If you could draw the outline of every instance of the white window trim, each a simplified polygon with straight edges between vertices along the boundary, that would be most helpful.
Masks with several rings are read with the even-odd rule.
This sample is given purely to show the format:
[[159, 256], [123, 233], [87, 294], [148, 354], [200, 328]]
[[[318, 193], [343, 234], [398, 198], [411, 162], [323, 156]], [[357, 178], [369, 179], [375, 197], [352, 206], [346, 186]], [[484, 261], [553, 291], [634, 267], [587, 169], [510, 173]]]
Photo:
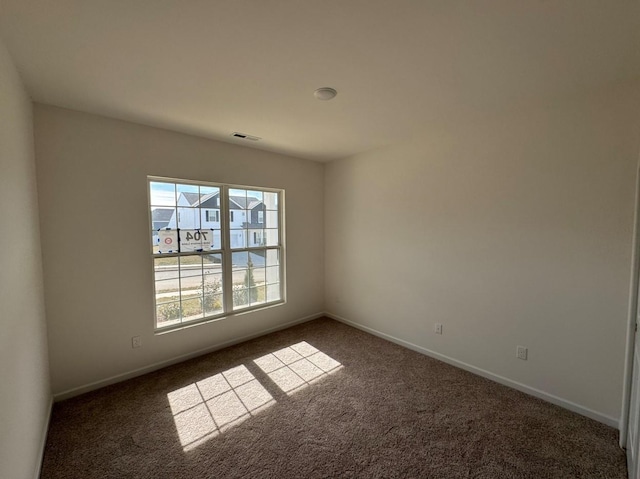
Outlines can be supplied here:
[[[169, 253], [160, 255], [154, 253], [152, 244], [151, 249], [152, 299], [154, 307], [153, 319], [154, 333], [159, 334], [182, 329], [197, 325], [226, 319], [256, 311], [281, 305], [286, 303], [286, 256], [285, 233], [285, 190], [281, 189], [257, 186], [217, 183], [176, 178], [153, 176], [148, 176], [146, 184], [147, 190], [147, 203], [150, 231], [154, 231], [151, 209], [151, 182], [160, 182], [180, 184], [187, 184], [220, 188], [220, 196], [221, 248], [200, 253], [194, 252]], [[223, 311], [218, 314], [165, 326], [158, 326], [157, 319], [154, 258], [165, 257], [179, 257], [197, 254], [214, 254], [221, 253], [223, 264], [222, 272], [223, 282]], [[229, 188], [278, 193], [278, 246], [262, 246], [231, 249], [231, 217], [234, 213], [227, 206]], [[233, 311], [232, 253], [235, 252], [274, 249], [279, 251], [279, 277], [280, 299], [276, 301], [262, 303]], [[178, 209], [176, 204], [176, 214]]]

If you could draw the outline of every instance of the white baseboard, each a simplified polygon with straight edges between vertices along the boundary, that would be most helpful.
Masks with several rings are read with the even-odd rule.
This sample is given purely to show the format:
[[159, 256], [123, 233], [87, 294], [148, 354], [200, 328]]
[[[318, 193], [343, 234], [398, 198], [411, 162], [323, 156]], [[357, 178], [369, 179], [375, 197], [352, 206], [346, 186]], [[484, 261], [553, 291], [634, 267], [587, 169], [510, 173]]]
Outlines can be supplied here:
[[74, 388], [55, 394], [53, 398], [56, 402], [76, 396], [94, 390], [139, 376], [203, 355], [246, 341], [299, 324], [319, 318], [326, 314], [320, 312], [270, 328], [238, 338], [224, 342], [166, 360], [154, 363], [144, 367], [133, 370]]
[[49, 399], [45, 424], [41, 434], [41, 438], [38, 456], [37, 457], [38, 462], [37, 463], [34, 477], [36, 479], [40, 478], [46, 444], [50, 422], [52, 413], [53, 403], [53, 395]]
[[428, 349], [360, 324], [329, 312], [324, 314], [330, 318], [341, 322], [425, 355], [439, 360], [504, 385], [541, 399], [561, 407], [603, 423], [614, 428], [619, 429], [619, 419], [598, 412], [575, 403], [507, 378]]

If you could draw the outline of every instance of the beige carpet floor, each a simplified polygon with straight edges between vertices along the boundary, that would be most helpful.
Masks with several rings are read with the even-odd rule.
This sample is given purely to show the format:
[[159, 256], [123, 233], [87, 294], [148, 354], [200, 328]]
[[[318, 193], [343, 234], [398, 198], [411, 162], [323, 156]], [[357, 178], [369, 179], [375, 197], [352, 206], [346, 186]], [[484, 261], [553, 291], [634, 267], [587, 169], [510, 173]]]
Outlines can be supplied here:
[[563, 478], [626, 478], [625, 454], [617, 446], [617, 430], [323, 317], [310, 322], [56, 404], [53, 411], [43, 465], [42, 478], [384, 478]]

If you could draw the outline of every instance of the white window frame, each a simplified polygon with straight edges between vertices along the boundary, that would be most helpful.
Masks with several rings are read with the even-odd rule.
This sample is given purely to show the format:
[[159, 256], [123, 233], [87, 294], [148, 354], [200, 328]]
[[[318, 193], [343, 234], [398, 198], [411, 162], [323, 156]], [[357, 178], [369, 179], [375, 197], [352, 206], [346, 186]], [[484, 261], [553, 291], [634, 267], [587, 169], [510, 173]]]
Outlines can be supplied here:
[[[213, 321], [222, 320], [239, 315], [280, 305], [286, 303], [286, 291], [285, 264], [286, 260], [284, 215], [285, 202], [285, 190], [265, 187], [218, 183], [156, 176], [148, 176], [146, 185], [148, 198], [147, 205], [151, 237], [154, 233], [151, 206], [151, 182], [159, 182], [220, 188], [219, 204], [221, 248], [199, 252], [183, 252], [158, 254], [153, 251], [153, 244], [150, 251], [151, 257], [152, 283], [154, 312], [153, 317], [155, 333], [163, 333]], [[158, 325], [157, 315], [155, 270], [154, 259], [159, 258], [181, 257], [208, 254], [222, 254], [222, 279], [223, 309], [220, 313], [196, 319], [163, 326]], [[237, 189], [250, 190], [274, 193], [278, 194], [278, 246], [261, 246], [238, 248], [231, 248], [231, 224], [233, 213], [228, 206], [229, 189]], [[279, 251], [279, 286], [280, 300], [262, 303], [233, 310], [233, 274], [232, 253], [256, 250], [265, 250], [265, 257], [268, 249]], [[180, 213], [176, 203], [176, 214]], [[178, 222], [176, 228], [179, 232]]]

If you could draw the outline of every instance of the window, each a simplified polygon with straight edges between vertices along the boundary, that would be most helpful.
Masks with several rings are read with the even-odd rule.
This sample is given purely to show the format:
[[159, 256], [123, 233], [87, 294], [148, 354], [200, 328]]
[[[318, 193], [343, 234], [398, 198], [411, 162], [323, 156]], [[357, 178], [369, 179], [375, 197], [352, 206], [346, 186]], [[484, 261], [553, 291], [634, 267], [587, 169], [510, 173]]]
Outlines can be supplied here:
[[[149, 177], [149, 201], [154, 281], [155, 325], [157, 330], [165, 330], [260, 308], [284, 301], [283, 266], [284, 262], [283, 232], [281, 227], [284, 190], [279, 190]], [[244, 222], [234, 223], [232, 207], [240, 217], [251, 218], [251, 212], [260, 207], [263, 221], [256, 224]], [[158, 211], [162, 211], [165, 222], [158, 228]], [[210, 209], [219, 204], [220, 210]]]
[[207, 222], [219, 222], [219, 211], [217, 210], [206, 210], [205, 213], [205, 217]]
[[263, 224], [264, 222], [264, 211], [258, 211], [257, 216], [257, 221], [259, 224]]

